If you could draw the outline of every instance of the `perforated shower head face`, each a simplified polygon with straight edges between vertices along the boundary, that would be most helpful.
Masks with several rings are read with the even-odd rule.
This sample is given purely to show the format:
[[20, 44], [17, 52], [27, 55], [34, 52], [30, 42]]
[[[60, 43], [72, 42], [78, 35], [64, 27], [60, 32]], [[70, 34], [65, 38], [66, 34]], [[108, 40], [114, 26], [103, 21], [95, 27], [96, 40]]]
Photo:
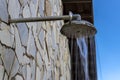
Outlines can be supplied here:
[[71, 21], [71, 23], [69, 22], [63, 25], [63, 27], [61, 29], [61, 33], [69, 38], [74, 38], [83, 37], [90, 36], [94, 36], [97, 31], [96, 30], [94, 26], [92, 26], [94, 25], [89, 22], [84, 20], [73, 20], [75, 21]]

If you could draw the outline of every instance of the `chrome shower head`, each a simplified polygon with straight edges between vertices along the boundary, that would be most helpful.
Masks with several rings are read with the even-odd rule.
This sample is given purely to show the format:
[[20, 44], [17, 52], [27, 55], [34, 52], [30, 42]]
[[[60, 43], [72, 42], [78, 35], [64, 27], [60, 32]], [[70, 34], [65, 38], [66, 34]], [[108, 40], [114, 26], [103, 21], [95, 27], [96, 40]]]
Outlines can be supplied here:
[[94, 26], [94, 25], [87, 21], [83, 20], [74, 20], [72, 21], [67, 23], [63, 25], [63, 26], [60, 31], [61, 31], [61, 33], [69, 38], [74, 38], [83, 37], [90, 36], [94, 36], [97, 31]]

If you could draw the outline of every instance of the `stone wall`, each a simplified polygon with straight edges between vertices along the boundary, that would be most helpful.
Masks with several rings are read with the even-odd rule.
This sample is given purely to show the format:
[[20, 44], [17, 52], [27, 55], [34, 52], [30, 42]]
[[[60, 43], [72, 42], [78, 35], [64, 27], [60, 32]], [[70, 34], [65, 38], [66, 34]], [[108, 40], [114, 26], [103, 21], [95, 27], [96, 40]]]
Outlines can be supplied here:
[[12, 19], [15, 18], [20, 18], [25, 17], [23, 18], [31, 17], [35, 17], [54, 16], [58, 16], [62, 15], [62, 4], [61, 0], [0, 0], [0, 20], [1, 18], [0, 25], [0, 80], [70, 80], [70, 59], [68, 47], [68, 42], [65, 36], [61, 35], [60, 30], [63, 24], [63, 21], [58, 21], [42, 22], [22, 23], [13, 23], [9, 25], [8, 25], [4, 22], [8, 20], [8, 17]]

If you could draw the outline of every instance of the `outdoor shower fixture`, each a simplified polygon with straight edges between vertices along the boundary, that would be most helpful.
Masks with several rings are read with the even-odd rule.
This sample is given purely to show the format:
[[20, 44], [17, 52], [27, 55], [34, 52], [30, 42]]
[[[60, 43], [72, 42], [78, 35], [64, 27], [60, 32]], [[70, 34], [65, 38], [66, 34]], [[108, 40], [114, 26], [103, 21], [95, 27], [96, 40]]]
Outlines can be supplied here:
[[62, 34], [70, 38], [74, 38], [87, 36], [91, 36], [95, 35], [96, 31], [97, 32], [94, 26], [94, 25], [87, 21], [83, 20], [81, 20], [81, 16], [78, 14], [74, 14], [73, 16], [72, 12], [69, 12], [69, 15], [57, 16], [52, 16], [42, 17], [28, 18], [23, 18], [13, 19], [9, 19], [8, 23], [11, 24], [9, 23], [14, 23], [29, 22], [44, 21], [48, 21], [63, 20], [69, 20], [69, 22], [67, 22], [67, 23], [63, 25], [62, 29], [60, 31]]

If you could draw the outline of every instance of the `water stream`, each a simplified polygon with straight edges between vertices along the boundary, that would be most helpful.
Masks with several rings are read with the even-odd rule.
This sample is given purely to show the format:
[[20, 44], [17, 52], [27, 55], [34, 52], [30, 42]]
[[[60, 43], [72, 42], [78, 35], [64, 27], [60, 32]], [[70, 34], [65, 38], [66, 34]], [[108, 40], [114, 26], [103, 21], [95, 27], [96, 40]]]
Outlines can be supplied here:
[[70, 71], [72, 71], [71, 76], [72, 76], [72, 80], [90, 80], [89, 77], [88, 62], [88, 46], [86, 42], [86, 38], [75, 38], [77, 39], [70, 38], [69, 41], [69, 45], [71, 56], [71, 66], [72, 70]]
[[[85, 78], [85, 80], [89, 80], [88, 66], [88, 59], [87, 61], [88, 57], [88, 48], [86, 43], [85, 38], [78, 38], [76, 39], [78, 47], [78, 48], [80, 52], [79, 53], [81, 61], [81, 64], [83, 67]], [[76, 65], [76, 67], [78, 63], [79, 64], [78, 62]], [[77, 58], [77, 57], [76, 56], [76, 58]]]

